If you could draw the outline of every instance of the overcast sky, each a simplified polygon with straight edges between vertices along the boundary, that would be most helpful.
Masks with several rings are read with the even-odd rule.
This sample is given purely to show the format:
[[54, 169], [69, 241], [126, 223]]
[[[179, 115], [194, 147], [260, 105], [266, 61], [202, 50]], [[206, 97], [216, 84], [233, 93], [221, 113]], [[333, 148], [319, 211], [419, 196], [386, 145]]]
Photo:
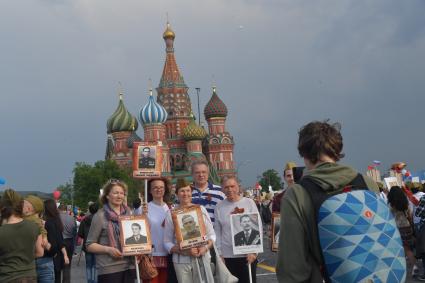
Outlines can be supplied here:
[[158, 85], [165, 58], [165, 46], [162, 37], [168, 12], [171, 25], [176, 34], [175, 47], [176, 59], [189, 90], [196, 112], [196, 86], [201, 88], [201, 110], [211, 95], [211, 84], [215, 81], [218, 93], [229, 109], [227, 128], [235, 138], [235, 159], [244, 185], [252, 185], [264, 169], [273, 168], [280, 172], [285, 162], [292, 160], [300, 162], [296, 148], [298, 129], [311, 120], [330, 119], [341, 123], [346, 157], [342, 161], [362, 171], [375, 159], [382, 161], [381, 169], [387, 169], [394, 161], [406, 161], [410, 170], [424, 169], [425, 155], [424, 117], [425, 93], [425, 0], [397, 1], [361, 1], [207, 0], [153, 1], [67, 0], [11, 1], [1, 0], [0, 5], [0, 121], [1, 130], [0, 177], [7, 179], [7, 185], [19, 190], [35, 189], [48, 192], [71, 179], [75, 161], [91, 163], [104, 158], [106, 142], [106, 121], [116, 108], [118, 81], [123, 83], [125, 105], [134, 116], [147, 101], [148, 81], [151, 77], [154, 87]]

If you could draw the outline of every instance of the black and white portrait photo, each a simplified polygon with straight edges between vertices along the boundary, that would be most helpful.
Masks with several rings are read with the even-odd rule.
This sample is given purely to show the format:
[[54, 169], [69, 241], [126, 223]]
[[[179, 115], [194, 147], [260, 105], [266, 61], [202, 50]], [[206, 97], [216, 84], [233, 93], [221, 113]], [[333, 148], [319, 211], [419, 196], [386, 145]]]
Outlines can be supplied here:
[[261, 219], [258, 213], [245, 213], [241, 214], [235, 214], [231, 215], [231, 227], [233, 238], [233, 249], [235, 254], [241, 254], [262, 252], [263, 248], [262, 241], [262, 230]]
[[149, 227], [148, 222], [144, 216], [120, 216], [121, 230], [121, 241], [124, 255], [134, 255], [148, 253], [152, 251]]
[[143, 244], [147, 243], [147, 236], [142, 234], [141, 233], [142, 227], [139, 223], [135, 222], [131, 224], [132, 236], [129, 237], [125, 239], [125, 245], [132, 245], [139, 244]]
[[145, 147], [140, 147], [139, 158], [139, 168], [142, 169], [154, 169], [156, 165], [156, 160], [155, 156], [156, 152], [156, 148], [153, 146], [143, 146]]

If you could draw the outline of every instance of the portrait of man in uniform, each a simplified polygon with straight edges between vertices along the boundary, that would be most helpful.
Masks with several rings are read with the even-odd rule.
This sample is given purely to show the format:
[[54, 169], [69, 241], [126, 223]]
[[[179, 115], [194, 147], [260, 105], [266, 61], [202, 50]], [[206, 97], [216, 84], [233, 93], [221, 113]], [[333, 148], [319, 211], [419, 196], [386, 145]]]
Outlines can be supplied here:
[[182, 228], [181, 228], [183, 240], [188, 240], [202, 236], [201, 235], [201, 234], [199, 226], [192, 215], [189, 214], [185, 215], [181, 218], [182, 225]]
[[154, 169], [156, 164], [156, 161], [154, 157], [152, 157], [152, 155], [155, 156], [155, 152], [151, 152], [151, 148], [149, 147], [143, 147], [140, 154], [139, 163], [139, 168], [142, 169]]

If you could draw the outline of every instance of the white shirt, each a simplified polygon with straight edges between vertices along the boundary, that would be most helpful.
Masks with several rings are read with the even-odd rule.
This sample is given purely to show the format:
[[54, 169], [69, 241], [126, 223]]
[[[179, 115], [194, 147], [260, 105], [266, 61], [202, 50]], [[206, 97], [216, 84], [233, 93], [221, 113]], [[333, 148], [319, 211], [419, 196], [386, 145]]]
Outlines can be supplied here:
[[240, 208], [244, 208], [244, 213], [258, 213], [257, 207], [254, 201], [248, 198], [242, 197], [239, 201], [231, 202], [226, 199], [220, 202], [217, 206], [215, 212], [215, 219], [214, 228], [216, 232], [217, 241], [216, 242], [216, 246], [220, 255], [226, 258], [245, 257], [244, 255], [234, 255], [233, 250], [232, 240], [233, 236], [231, 232], [231, 214], [235, 209], [236, 207]]
[[163, 204], [162, 206], [158, 205], [152, 201], [148, 203], [148, 219], [150, 226], [152, 244], [154, 249], [152, 255], [155, 256], [164, 256], [169, 255], [167, 251], [164, 247], [163, 242], [164, 238], [165, 220], [167, 213], [169, 210], [167, 204]]

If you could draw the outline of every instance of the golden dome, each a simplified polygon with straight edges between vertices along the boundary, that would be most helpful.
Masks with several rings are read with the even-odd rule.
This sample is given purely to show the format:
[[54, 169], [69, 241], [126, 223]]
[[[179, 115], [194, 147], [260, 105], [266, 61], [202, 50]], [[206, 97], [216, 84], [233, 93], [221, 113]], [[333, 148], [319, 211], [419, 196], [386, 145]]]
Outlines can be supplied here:
[[186, 141], [195, 140], [203, 140], [207, 135], [207, 134], [204, 128], [196, 124], [194, 115], [191, 113], [190, 121], [188, 125], [183, 131], [183, 136]]
[[173, 39], [175, 38], [175, 34], [174, 32], [171, 28], [169, 23], [167, 21], [167, 27], [163, 34], [163, 38], [165, 39], [169, 38]]

